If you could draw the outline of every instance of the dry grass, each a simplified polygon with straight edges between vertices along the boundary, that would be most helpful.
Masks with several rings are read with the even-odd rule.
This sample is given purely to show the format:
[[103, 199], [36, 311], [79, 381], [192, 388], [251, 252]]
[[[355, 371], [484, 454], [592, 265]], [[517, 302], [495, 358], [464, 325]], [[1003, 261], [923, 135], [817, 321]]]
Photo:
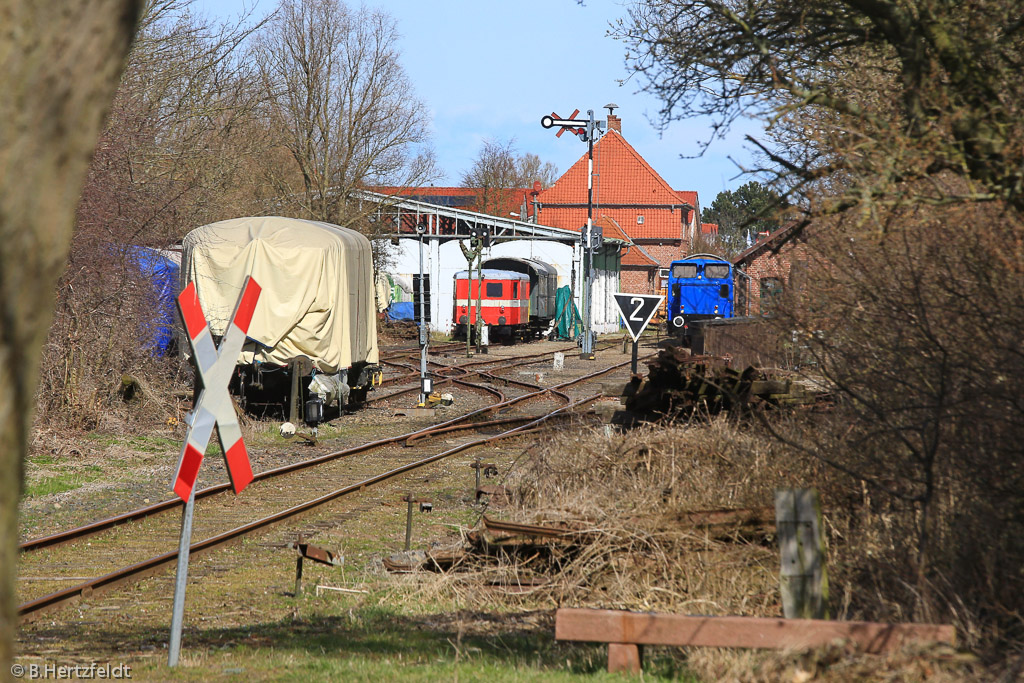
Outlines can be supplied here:
[[[580, 531], [570, 542], [536, 543], [474, 555], [450, 571], [397, 585], [388, 599], [402, 603], [450, 601], [465, 607], [498, 611], [540, 609], [562, 606], [612, 608], [687, 614], [773, 616], [782, 614], [778, 586], [778, 551], [770, 530], [751, 531], [696, 529], [681, 522], [687, 512], [710, 509], [771, 507], [775, 488], [817, 486], [822, 493], [832, 575], [831, 615], [844, 619], [899, 615], [897, 602], [882, 591], [878, 580], [868, 588], [851, 582], [863, 578], [864, 557], [891, 557], [890, 549], [899, 548], [891, 515], [866, 521], [858, 506], [860, 486], [790, 452], [755, 429], [722, 416], [705, 422], [608, 434], [601, 428], [583, 436], [567, 433], [527, 449], [505, 483], [513, 492], [509, 509], [487, 511], [492, 516], [523, 523], [562, 524]], [[880, 678], [897, 681], [987, 679], [997, 673], [950, 649], [906, 650], [888, 657], [861, 655], [839, 644], [807, 652], [776, 652], [711, 649], [656, 649], [659, 655], [685, 660], [685, 668], [705, 680], [766, 681], [834, 681]], [[874, 600], [878, 605], [873, 613], [856, 606]]]

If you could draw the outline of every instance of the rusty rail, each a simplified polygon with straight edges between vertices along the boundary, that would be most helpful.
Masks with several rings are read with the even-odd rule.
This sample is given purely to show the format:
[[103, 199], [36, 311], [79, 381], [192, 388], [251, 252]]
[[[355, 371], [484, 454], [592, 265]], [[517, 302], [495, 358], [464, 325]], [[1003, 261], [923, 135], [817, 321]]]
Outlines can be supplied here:
[[[225, 544], [252, 532], [263, 529], [344, 496], [475, 447], [483, 446], [502, 439], [519, 437], [561, 412], [592, 402], [601, 397], [600, 393], [555, 410], [528, 423], [499, 434], [465, 443], [352, 484], [269, 516], [249, 523], [207, 539], [193, 543], [190, 547], [190, 554], [196, 555]], [[124, 568], [19, 605], [18, 610], [19, 618], [23, 621], [31, 620], [44, 611], [152, 574], [176, 562], [178, 552], [174, 550]], [[614, 368], [610, 368], [593, 374], [604, 374]], [[580, 377], [572, 383], [584, 380]]]
[[[259, 481], [297, 471], [336, 459], [353, 456], [374, 449], [440, 433], [445, 433], [445, 428], [469, 422], [474, 418], [519, 402], [532, 396], [529, 394], [483, 408], [429, 427], [404, 434], [385, 438], [258, 473], [252, 481]], [[174, 498], [55, 534], [28, 540], [19, 545], [19, 552], [30, 552], [44, 548], [55, 547], [99, 533], [127, 523], [179, 508], [184, 504], [179, 498]], [[197, 501], [225, 492], [231, 488], [230, 483], [226, 482], [198, 490], [195, 495]], [[574, 380], [555, 386], [566, 387], [608, 373], [626, 364], [621, 363]], [[551, 388], [534, 393], [543, 393]]]

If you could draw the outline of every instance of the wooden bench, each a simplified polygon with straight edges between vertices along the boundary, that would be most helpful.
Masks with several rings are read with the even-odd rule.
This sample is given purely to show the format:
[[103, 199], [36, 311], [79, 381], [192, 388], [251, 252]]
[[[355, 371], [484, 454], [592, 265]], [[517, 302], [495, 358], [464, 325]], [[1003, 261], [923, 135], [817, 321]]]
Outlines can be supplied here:
[[938, 642], [954, 644], [956, 632], [952, 626], [927, 624], [890, 624], [820, 620], [721, 616], [687, 616], [607, 610], [561, 608], [556, 611], [555, 638], [561, 640], [609, 643], [608, 671], [640, 673], [642, 665], [641, 645], [698, 646], [745, 648], [803, 648], [821, 646], [840, 639], [850, 640], [867, 653], [889, 652], [908, 642]]

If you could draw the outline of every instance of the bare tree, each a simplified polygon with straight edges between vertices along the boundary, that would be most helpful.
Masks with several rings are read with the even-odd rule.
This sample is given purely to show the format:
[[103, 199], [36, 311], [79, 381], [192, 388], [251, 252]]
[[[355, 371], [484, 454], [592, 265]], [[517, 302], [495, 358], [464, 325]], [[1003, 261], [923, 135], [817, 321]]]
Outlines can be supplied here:
[[144, 380], [158, 392], [169, 389], [174, 373], [152, 357], [152, 348], [140, 341], [172, 315], [156, 306], [157, 293], [145, 276], [139, 245], [167, 248], [195, 225], [260, 210], [255, 189], [251, 185], [250, 159], [262, 155], [264, 134], [254, 116], [259, 94], [239, 49], [259, 24], [214, 25], [193, 17], [188, 0], [160, 0], [145, 4], [138, 33], [83, 187], [67, 269], [59, 282], [56, 314], [45, 349], [42, 370], [46, 391], [39, 394], [40, 416], [78, 428], [94, 426], [101, 417], [111, 418], [126, 406], [116, 398], [121, 374]]
[[428, 144], [428, 113], [424, 104], [413, 96], [413, 88], [401, 65], [395, 47], [398, 36], [394, 20], [383, 12], [363, 8], [354, 12], [339, 0], [283, 0], [267, 31], [261, 36], [257, 56], [261, 80], [271, 102], [265, 116], [297, 170], [297, 182], [291, 169], [278, 170], [273, 179], [285, 205], [293, 205], [306, 217], [368, 230], [365, 218], [376, 208], [347, 201], [352, 190], [375, 185], [411, 186], [421, 184], [435, 176], [434, 157]]
[[557, 180], [559, 176], [557, 167], [551, 162], [542, 162], [538, 155], [530, 153], [525, 153], [517, 158], [517, 168], [521, 183], [521, 187], [532, 187], [535, 181], [539, 181], [544, 189], [551, 187]]
[[480, 212], [496, 215], [515, 200], [507, 190], [533, 187], [534, 181], [540, 181], [543, 187], [550, 187], [558, 177], [557, 168], [550, 162], [541, 162], [539, 156], [530, 153], [517, 155], [514, 139], [503, 141], [485, 139], [472, 166], [462, 175], [462, 186], [479, 189], [476, 205]]
[[[730, 0], [650, 0], [637, 5], [616, 32], [629, 46], [629, 63], [646, 78], [646, 89], [662, 98], [664, 120], [710, 114], [716, 121], [714, 132], [723, 132], [740, 116], [757, 116], [772, 124], [794, 123], [805, 128], [804, 144], [762, 148], [776, 169], [783, 169], [789, 183], [796, 188], [815, 187], [827, 176], [844, 183], [861, 176], [849, 195], [834, 195], [834, 209], [886, 197], [895, 183], [952, 171], [972, 180], [953, 198], [919, 187], [916, 199], [923, 201], [1007, 199], [1016, 209], [1024, 209], [1024, 150], [1021, 121], [1024, 86], [1019, 76], [1024, 40], [1018, 3], [1008, 0], [988, 0], [967, 5], [926, 0], [835, 0], [810, 6], [779, 0], [762, 3], [743, 3]], [[835, 154], [835, 149], [856, 149], [856, 154]], [[877, 180], [869, 186], [863, 180], [869, 175]]]
[[40, 353], [52, 315], [54, 286], [64, 266], [73, 224], [74, 210], [94, 145], [116, 87], [135, 28], [141, 2], [129, 0], [95, 0], [83, 3], [1, 1], [0, 11], [6, 25], [0, 40], [0, 75], [6, 95], [0, 103], [0, 221], [0, 666], [5, 674], [10, 670], [16, 626], [15, 575], [18, 562], [18, 508]]

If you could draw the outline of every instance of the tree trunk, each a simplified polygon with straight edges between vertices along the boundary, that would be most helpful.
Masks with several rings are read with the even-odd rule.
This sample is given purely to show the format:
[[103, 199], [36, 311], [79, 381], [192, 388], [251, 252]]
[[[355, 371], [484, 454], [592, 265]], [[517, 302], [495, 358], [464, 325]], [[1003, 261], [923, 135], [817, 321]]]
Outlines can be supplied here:
[[52, 321], [55, 285], [65, 265], [79, 195], [95, 143], [114, 93], [137, 22], [142, 0], [36, 0], [0, 0], [0, 122], [0, 274], [0, 672], [10, 672], [17, 626], [15, 584], [18, 555], [18, 508], [41, 349]]

